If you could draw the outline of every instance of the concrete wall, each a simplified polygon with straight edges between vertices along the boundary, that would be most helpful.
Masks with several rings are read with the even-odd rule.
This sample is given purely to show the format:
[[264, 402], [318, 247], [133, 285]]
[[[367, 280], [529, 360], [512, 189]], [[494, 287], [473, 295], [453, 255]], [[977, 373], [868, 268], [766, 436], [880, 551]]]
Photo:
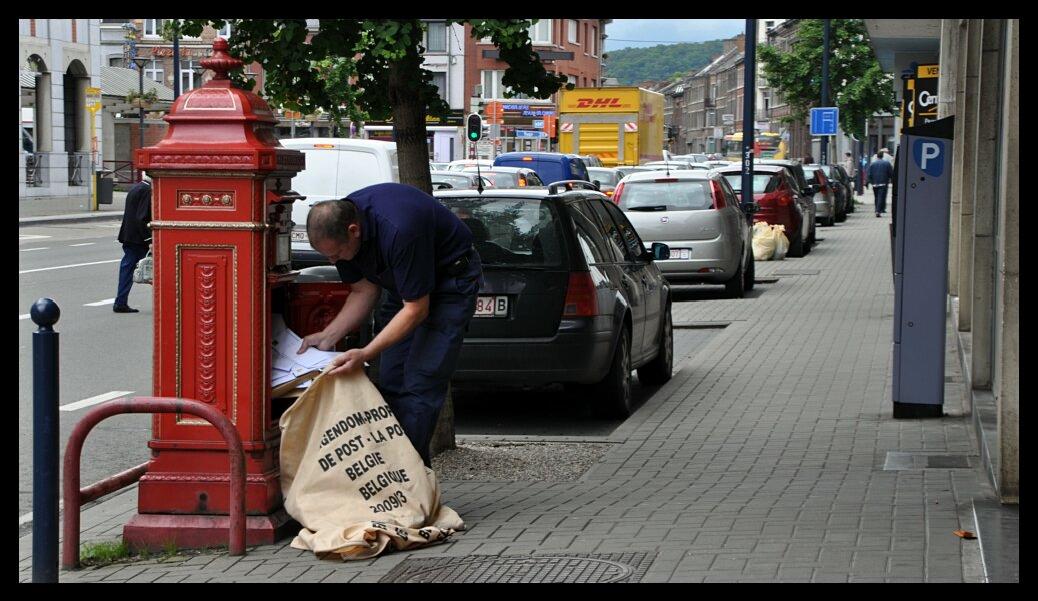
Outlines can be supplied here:
[[1008, 20], [1005, 33], [1002, 114], [1000, 137], [1000, 160], [998, 196], [998, 228], [995, 242], [998, 253], [995, 294], [995, 337], [993, 343], [996, 358], [992, 382], [998, 410], [999, 454], [999, 495], [1005, 503], [1019, 503], [1019, 263], [1019, 128], [1019, 20]]

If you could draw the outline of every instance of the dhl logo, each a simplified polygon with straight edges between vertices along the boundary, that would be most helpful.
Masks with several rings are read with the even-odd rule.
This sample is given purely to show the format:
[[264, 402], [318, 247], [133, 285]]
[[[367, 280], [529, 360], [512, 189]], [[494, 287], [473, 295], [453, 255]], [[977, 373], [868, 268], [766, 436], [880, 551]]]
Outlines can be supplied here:
[[621, 98], [578, 98], [576, 106], [578, 108], [619, 108], [625, 106], [625, 105], [620, 104]]

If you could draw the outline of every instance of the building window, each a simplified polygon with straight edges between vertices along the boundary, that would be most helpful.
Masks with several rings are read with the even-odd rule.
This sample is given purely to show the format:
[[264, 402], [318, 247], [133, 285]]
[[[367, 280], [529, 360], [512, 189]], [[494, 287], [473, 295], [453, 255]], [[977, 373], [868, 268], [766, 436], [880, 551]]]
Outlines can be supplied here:
[[567, 82], [575, 86], [579, 83], [576, 76], [569, 75], [571, 76], [567, 76]]
[[598, 55], [598, 35], [597, 26], [592, 26], [591, 31], [590, 41], [591, 55], [597, 57]]
[[145, 76], [151, 79], [157, 83], [164, 83], [164, 71], [156, 59], [152, 59], [151, 63], [145, 68], [144, 72]]
[[765, 21], [765, 27], [766, 31], [773, 29], [775, 25], [774, 21], [768, 20], [770, 21]]
[[144, 19], [144, 37], [156, 38], [161, 36], [162, 23], [163, 19]]
[[121, 57], [111, 57], [109, 60], [109, 66], [114, 67], [125, 67], [125, 60]]
[[427, 24], [427, 30], [424, 37], [423, 43], [427, 52], [436, 53], [443, 53], [447, 51], [447, 34], [445, 22], [431, 22]]
[[591, 87], [598, 87], [595, 79], [592, 79], [591, 82]]
[[567, 26], [567, 39], [569, 43], [574, 44], [579, 44], [579, 39], [578, 32], [579, 24], [577, 20], [569, 19], [566, 20]]
[[503, 97], [503, 87], [501, 81], [504, 72], [500, 70], [483, 70], [482, 74], [483, 98], [499, 98]]
[[218, 32], [218, 36], [224, 38], [225, 40], [230, 38], [232, 33], [232, 27], [228, 21]]
[[196, 82], [195, 80], [196, 74], [195, 68], [196, 64], [192, 59], [187, 61], [181, 61], [181, 71], [180, 69], [181, 84], [180, 89], [182, 93], [194, 89]]
[[446, 102], [448, 102], [447, 75], [445, 72], [432, 72], [432, 84], [438, 88], [438, 96]]
[[531, 40], [533, 44], [552, 44], [552, 19], [539, 19], [536, 24], [531, 25], [528, 31]]
[[584, 39], [583, 37], [584, 45], [584, 52], [586, 55], [589, 48], [588, 41], [588, 28], [589, 26], [586, 22], [583, 26], [583, 31]]

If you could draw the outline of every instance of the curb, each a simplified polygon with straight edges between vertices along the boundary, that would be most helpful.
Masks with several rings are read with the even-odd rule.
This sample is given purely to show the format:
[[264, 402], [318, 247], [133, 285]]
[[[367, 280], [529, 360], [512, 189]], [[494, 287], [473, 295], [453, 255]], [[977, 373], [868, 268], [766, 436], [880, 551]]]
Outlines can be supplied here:
[[63, 215], [19, 218], [19, 227], [24, 227], [51, 224], [74, 223], [115, 220], [119, 220], [123, 217], [121, 212], [106, 212], [98, 214], [75, 215]]

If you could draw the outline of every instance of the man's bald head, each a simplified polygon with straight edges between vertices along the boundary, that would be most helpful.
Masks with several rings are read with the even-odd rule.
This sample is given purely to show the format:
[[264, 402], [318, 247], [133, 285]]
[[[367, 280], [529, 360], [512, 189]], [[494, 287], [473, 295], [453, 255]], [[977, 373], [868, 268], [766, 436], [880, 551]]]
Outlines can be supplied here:
[[340, 243], [348, 242], [347, 228], [352, 224], [359, 224], [359, 219], [357, 209], [353, 202], [344, 198], [342, 199], [322, 201], [311, 206], [306, 222], [307, 234], [311, 245], [323, 241], [334, 241]]

